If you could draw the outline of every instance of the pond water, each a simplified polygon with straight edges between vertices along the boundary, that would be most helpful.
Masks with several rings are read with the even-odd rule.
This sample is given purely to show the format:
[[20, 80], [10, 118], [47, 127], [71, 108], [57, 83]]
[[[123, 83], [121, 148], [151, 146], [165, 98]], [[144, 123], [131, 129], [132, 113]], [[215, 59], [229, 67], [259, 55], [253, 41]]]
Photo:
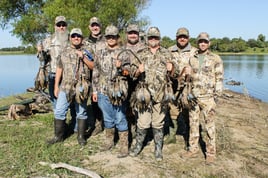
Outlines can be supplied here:
[[[225, 88], [242, 93], [248, 94], [263, 101], [268, 102], [268, 83], [267, 85], [268, 79], [268, 56], [260, 56], [258, 55], [250, 56], [244, 55], [246, 56], [222, 56], [222, 58], [224, 62], [224, 66], [225, 74], [224, 73], [225, 81]], [[226, 82], [232, 80], [244, 83], [242, 85], [236, 86], [226, 85]]]
[[[225, 88], [242, 93], [248, 94], [265, 102], [268, 102], [268, 93], [268, 56], [246, 56], [221, 56], [224, 62], [224, 68], [225, 72], [224, 77]], [[7, 96], [21, 93], [25, 92], [27, 88], [34, 86], [34, 79], [39, 67], [39, 61], [35, 55], [0, 55], [0, 98]], [[225, 83], [232, 80], [244, 83], [241, 85], [235, 86], [228, 85]]]

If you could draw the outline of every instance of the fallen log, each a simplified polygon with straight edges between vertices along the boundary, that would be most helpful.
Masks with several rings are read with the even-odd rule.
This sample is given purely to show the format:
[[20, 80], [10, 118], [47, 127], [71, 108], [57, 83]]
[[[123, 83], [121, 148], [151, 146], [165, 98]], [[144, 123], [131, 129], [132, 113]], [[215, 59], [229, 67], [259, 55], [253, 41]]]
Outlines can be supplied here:
[[40, 162], [38, 163], [44, 166], [48, 166], [47, 165], [51, 167], [53, 169], [64, 168], [72, 171], [75, 172], [86, 175], [93, 178], [101, 178], [101, 176], [94, 172], [89, 170], [77, 167], [64, 163], [60, 162], [55, 164], [56, 163], [49, 164], [51, 163], [44, 162]]

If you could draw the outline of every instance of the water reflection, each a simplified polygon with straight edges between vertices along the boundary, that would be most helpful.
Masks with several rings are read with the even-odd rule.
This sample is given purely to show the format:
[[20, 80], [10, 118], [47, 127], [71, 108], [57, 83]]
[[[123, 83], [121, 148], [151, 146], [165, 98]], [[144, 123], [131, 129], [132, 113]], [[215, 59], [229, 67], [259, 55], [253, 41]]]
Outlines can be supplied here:
[[[268, 80], [268, 56], [248, 56], [244, 56], [221, 56], [224, 62], [225, 78], [224, 83], [231, 80], [239, 81], [244, 84], [240, 86], [231, 86], [225, 84], [225, 88], [242, 93], [247, 91], [250, 95], [260, 99], [268, 103], [268, 85], [266, 84]], [[35, 55], [0, 55], [0, 93], [0, 97], [21, 93], [26, 91], [26, 89], [34, 85], [34, 79], [39, 67], [39, 61]]]
[[224, 62], [225, 74], [225, 79], [228, 80], [233, 80], [242, 82], [244, 84], [241, 86], [230, 86], [225, 85], [225, 87], [235, 91], [243, 93], [243, 92], [248, 91], [249, 95], [253, 96], [262, 100], [266, 102], [268, 102], [268, 97], [266, 93], [268, 92], [268, 85], [265, 84], [268, 80], [268, 56], [263, 56], [255, 55], [253, 56], [221, 56]]

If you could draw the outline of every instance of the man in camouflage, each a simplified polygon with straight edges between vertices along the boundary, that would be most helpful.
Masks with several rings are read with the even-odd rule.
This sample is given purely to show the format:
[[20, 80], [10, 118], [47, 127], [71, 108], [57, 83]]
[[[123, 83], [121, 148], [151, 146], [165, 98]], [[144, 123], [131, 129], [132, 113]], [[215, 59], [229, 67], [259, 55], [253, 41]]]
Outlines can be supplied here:
[[[172, 122], [170, 125], [169, 134], [166, 138], [165, 140], [165, 144], [174, 143], [176, 143], [176, 136], [177, 132], [184, 137], [185, 143], [185, 147], [186, 149], [188, 144], [188, 140], [189, 120], [189, 113], [187, 99], [187, 89], [185, 75], [184, 77], [183, 72], [180, 76], [179, 81], [174, 81], [173, 86], [174, 84], [174, 91], [178, 97], [179, 101], [178, 102], [178, 107], [171, 103], [170, 106], [170, 110], [169, 112], [170, 118]], [[169, 49], [178, 63], [178, 71], [182, 72], [182, 71], [184, 67], [189, 65], [189, 60], [196, 52], [197, 48], [193, 47], [189, 42], [190, 37], [188, 29], [184, 27], [177, 29], [176, 35], [176, 39], [177, 43], [169, 48]]]
[[135, 78], [140, 76], [144, 76], [144, 81], [148, 87], [149, 92], [151, 101], [147, 108], [136, 108], [138, 113], [137, 128], [136, 139], [136, 143], [130, 154], [132, 156], [137, 156], [142, 149], [144, 140], [146, 135], [149, 128], [152, 127], [154, 137], [155, 149], [155, 157], [157, 161], [161, 161], [163, 158], [162, 154], [163, 140], [163, 131], [164, 119], [166, 112], [162, 104], [164, 96], [164, 89], [168, 72], [174, 69], [172, 54], [166, 49], [160, 46], [160, 38], [161, 38], [159, 29], [156, 27], [149, 27], [147, 34], [148, 42], [148, 46], [143, 50], [138, 52], [138, 56], [140, 60], [141, 64], [137, 62], [136, 65], [132, 65], [131, 74]]
[[[125, 46], [125, 49], [130, 50], [134, 53], [133, 54], [128, 52], [130, 60], [130, 64], [131, 63], [138, 59], [136, 59], [137, 52], [145, 48], [145, 44], [140, 41], [140, 35], [139, 37], [140, 30], [137, 24], [129, 24], [126, 30], [127, 42]], [[133, 80], [129, 75], [128, 78], [128, 98], [127, 117], [128, 123], [132, 138], [135, 138], [136, 130], [136, 118], [134, 112], [130, 106], [129, 100], [130, 100], [131, 95], [135, 89], [137, 82]]]
[[[104, 37], [101, 32], [102, 25], [98, 17], [93, 17], [89, 19], [89, 24], [88, 28], [90, 32], [88, 38], [85, 38], [83, 43], [85, 43], [85, 45], [89, 45], [95, 52], [98, 50], [105, 48], [105, 41]], [[101, 111], [99, 107], [98, 108], [98, 103], [93, 101], [91, 96], [91, 104], [92, 108], [91, 111], [93, 115], [94, 119], [93, 128], [94, 129], [92, 133], [90, 134], [93, 136], [98, 134], [102, 132], [103, 130], [103, 120]]]
[[86, 141], [85, 134], [87, 123], [87, 102], [90, 84], [89, 79], [89, 73], [93, 66], [93, 62], [85, 55], [84, 51], [87, 50], [93, 54], [93, 50], [87, 46], [84, 46], [82, 43], [83, 37], [81, 29], [75, 28], [71, 30], [70, 36], [70, 40], [71, 44], [63, 49], [57, 60], [57, 64], [54, 90], [54, 94], [57, 98], [56, 107], [54, 111], [54, 123], [55, 135], [52, 139], [48, 141], [48, 144], [52, 144], [63, 141], [65, 137], [66, 119], [67, 112], [71, 102], [73, 102], [75, 107], [76, 114], [76, 118], [78, 123], [78, 134], [77, 139], [79, 144], [82, 146], [86, 145]]
[[55, 110], [56, 102], [56, 98], [54, 95], [54, 87], [55, 79], [56, 67], [57, 59], [60, 54], [64, 48], [68, 45], [69, 41], [69, 32], [67, 29], [67, 22], [65, 17], [63, 16], [57, 16], [55, 19], [55, 33], [50, 36], [51, 37], [46, 38], [41, 46], [37, 46], [38, 52], [38, 53], [42, 51], [43, 50], [44, 52], [49, 54], [50, 58], [48, 70], [49, 70], [48, 80], [49, 90], [50, 99], [52, 100], [53, 107]]
[[[126, 88], [122, 94], [120, 89], [115, 91], [115, 80], [121, 77], [121, 68], [124, 63], [118, 59], [118, 55], [122, 50], [119, 44], [120, 37], [118, 28], [112, 25], [108, 25], [105, 30], [106, 47], [102, 49], [96, 51], [96, 57], [94, 62], [93, 77], [93, 94], [92, 98], [94, 102], [98, 102], [98, 106], [99, 106], [102, 112], [104, 121], [105, 135], [105, 142], [101, 147], [101, 151], [107, 151], [113, 148], [114, 144], [115, 129], [117, 129], [119, 133], [119, 145], [120, 149], [119, 153], [117, 157], [120, 158], [128, 156], [128, 126], [126, 118], [126, 98], [122, 98], [122, 100], [120, 100], [120, 96], [126, 96], [127, 92]], [[113, 97], [115, 97], [119, 100], [113, 100]]]
[[201, 118], [204, 118], [204, 130], [207, 136], [206, 147], [206, 163], [208, 164], [213, 163], [216, 155], [215, 115], [215, 106], [216, 108], [215, 98], [221, 95], [223, 88], [223, 73], [224, 75], [223, 63], [220, 57], [209, 50], [210, 42], [209, 36], [206, 32], [201, 32], [197, 38], [198, 49], [198, 53], [193, 57], [189, 60], [190, 67], [186, 67], [186, 73], [191, 74], [192, 80], [192, 91], [190, 96], [188, 97], [192, 99], [192, 105], [189, 112], [190, 128], [189, 146], [189, 151], [185, 152], [182, 156], [184, 158], [189, 158], [197, 156], [199, 139], [200, 135], [199, 127]]

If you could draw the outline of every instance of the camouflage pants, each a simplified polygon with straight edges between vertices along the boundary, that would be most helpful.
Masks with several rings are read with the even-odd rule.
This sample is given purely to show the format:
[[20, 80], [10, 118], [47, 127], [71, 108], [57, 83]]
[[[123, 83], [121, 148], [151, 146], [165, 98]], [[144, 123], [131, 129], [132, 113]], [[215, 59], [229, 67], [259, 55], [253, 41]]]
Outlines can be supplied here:
[[137, 124], [138, 128], [142, 129], [146, 129], [151, 127], [156, 129], [160, 129], [163, 128], [164, 124], [164, 120], [166, 113], [162, 112], [161, 111], [161, 104], [159, 103], [155, 105], [154, 104], [153, 108], [144, 112], [138, 112], [138, 117]]
[[216, 132], [215, 125], [215, 120], [214, 122], [215, 116], [214, 118], [215, 112], [215, 108], [216, 104], [214, 100], [214, 98], [200, 98], [202, 99], [198, 99], [198, 104], [195, 105], [190, 108], [189, 116], [190, 126], [190, 134], [189, 139], [190, 151], [195, 152], [199, 151], [198, 150], [198, 145], [200, 137], [200, 122], [203, 121], [204, 125], [203, 131], [205, 132], [204, 136], [206, 136], [206, 154], [208, 155], [212, 155], [212, 156], [216, 154], [216, 140], [215, 142], [216, 137], [215, 130]]
[[[177, 107], [176, 105], [175, 105], [171, 103], [169, 103], [169, 110], [170, 108], [169, 112], [171, 119], [175, 120], [177, 119], [181, 111], [188, 108], [189, 105], [187, 97], [188, 94], [187, 89], [183, 89], [182, 92], [181, 96], [178, 102], [179, 102]], [[178, 93], [174, 94], [177, 95], [178, 95]]]

